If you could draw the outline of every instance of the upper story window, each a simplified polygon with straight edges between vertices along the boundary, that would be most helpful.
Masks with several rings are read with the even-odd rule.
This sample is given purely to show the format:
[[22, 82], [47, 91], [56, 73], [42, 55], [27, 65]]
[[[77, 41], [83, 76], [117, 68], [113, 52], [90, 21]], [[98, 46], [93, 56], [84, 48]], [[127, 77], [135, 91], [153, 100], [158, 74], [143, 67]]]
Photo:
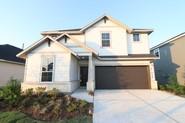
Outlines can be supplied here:
[[133, 41], [140, 41], [140, 37], [139, 33], [134, 33], [133, 36]]
[[42, 69], [41, 78], [41, 82], [52, 82], [53, 78], [53, 73], [54, 61], [54, 57], [52, 56], [45, 56], [43, 57], [42, 58]]
[[155, 49], [153, 50], [153, 54], [158, 57], [160, 57], [160, 51], [158, 47], [157, 49]]
[[110, 47], [110, 33], [109, 33], [105, 32], [107, 33], [103, 33], [101, 34], [102, 42], [102, 47]]

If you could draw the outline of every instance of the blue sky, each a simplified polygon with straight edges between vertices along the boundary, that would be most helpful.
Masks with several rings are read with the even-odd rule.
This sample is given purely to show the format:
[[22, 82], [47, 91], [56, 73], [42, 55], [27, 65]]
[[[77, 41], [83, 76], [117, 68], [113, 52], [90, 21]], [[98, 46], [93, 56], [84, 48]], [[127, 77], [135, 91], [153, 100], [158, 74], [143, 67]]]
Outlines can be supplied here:
[[87, 24], [98, 17], [105, 13], [115, 18], [129, 26], [135, 28], [150, 28], [155, 30], [150, 37], [150, 46], [153, 46], [169, 38], [185, 31], [185, 0], [0, 0], [0, 44], [11, 44], [16, 46], [21, 47], [23, 42], [27, 47], [34, 42], [41, 38], [40, 32], [50, 30], [72, 28], [76, 28], [81, 27]]

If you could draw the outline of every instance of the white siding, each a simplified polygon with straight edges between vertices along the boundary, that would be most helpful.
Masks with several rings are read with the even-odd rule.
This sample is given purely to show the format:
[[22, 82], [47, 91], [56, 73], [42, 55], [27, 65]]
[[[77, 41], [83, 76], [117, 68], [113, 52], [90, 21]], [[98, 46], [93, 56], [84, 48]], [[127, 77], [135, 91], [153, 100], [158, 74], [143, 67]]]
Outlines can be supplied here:
[[128, 54], [149, 54], [149, 52], [150, 54], [149, 49], [148, 34], [140, 34], [140, 41], [133, 41], [133, 34], [128, 34], [127, 39], [128, 37]]
[[74, 56], [71, 56], [71, 60], [70, 69], [70, 81], [77, 81], [78, 79], [78, 64], [79, 66], [78, 61]]
[[[102, 20], [86, 30], [84, 34], [74, 35], [70, 35], [72, 36], [79, 41], [83, 43], [89, 47], [93, 49], [101, 56], [123, 55], [134, 54], [149, 54], [149, 41], [148, 37], [149, 37], [147, 33], [140, 33], [140, 41], [138, 42], [136, 41], [135, 43], [133, 40], [133, 34], [128, 33], [123, 27], [121, 27], [118, 25], [109, 20], [107, 20], [105, 24], [103, 20]], [[84, 49], [77, 46], [79, 44], [74, 41], [71, 41], [71, 39], [68, 39], [66, 44], [64, 44], [75, 52], [85, 52], [85, 50]], [[102, 47], [101, 34], [103, 32], [109, 32], [110, 34], [110, 47]], [[64, 42], [64, 39], [62, 39], [61, 42]]]
[[[44, 43], [39, 47], [34, 50], [29, 54], [27, 56], [27, 62], [25, 72], [25, 80], [23, 84], [22, 83], [23, 90], [27, 89], [28, 88], [35, 88], [40, 86], [45, 87], [47, 87], [47, 89], [57, 88], [64, 92], [71, 92], [73, 91], [79, 86], [78, 75], [76, 72], [78, 71], [77, 67], [77, 61], [75, 57], [69, 52], [57, 45], [58, 44], [51, 43], [51, 45], [49, 48], [47, 43]], [[55, 58], [54, 67], [53, 82], [51, 83], [46, 83], [40, 82], [41, 76], [41, 64], [42, 59], [40, 58], [44, 55], [53, 55]]]
[[24, 65], [15, 64], [6, 62], [0, 62], [0, 86], [2, 86], [6, 84], [10, 79], [12, 77], [15, 79], [17, 79], [21, 81], [21, 82], [23, 81], [24, 73]]
[[41, 60], [41, 54], [29, 54], [26, 60], [27, 60], [25, 72], [25, 82], [39, 82], [40, 80], [40, 72], [41, 68], [40, 70]]
[[[111, 21], [107, 20], [105, 24], [103, 20], [93, 26], [87, 30], [86, 29], [85, 35], [86, 45], [94, 49], [98, 52], [100, 56], [115, 55], [127, 55], [127, 40], [126, 29], [124, 29], [116, 24], [112, 23]], [[102, 48], [101, 41], [101, 33], [103, 32], [110, 32], [111, 43], [110, 41], [111, 46], [106, 48]]]
[[78, 74], [79, 70], [79, 66], [78, 61], [74, 56], [71, 56], [71, 60], [70, 71], [70, 76], [71, 86], [71, 90], [73, 90], [77, 89], [80, 85], [79, 72]]
[[71, 59], [70, 58], [71, 54], [69, 53], [62, 53], [58, 54], [55, 54], [55, 64], [54, 62], [55, 66], [55, 75], [54, 79], [55, 78], [54, 80], [57, 82], [66, 81], [70, 81], [70, 68], [69, 70], [70, 62]]
[[[25, 82], [30, 82], [35, 83], [36, 81], [36, 83], [40, 82], [41, 70], [41, 63], [42, 65], [41, 61], [42, 61], [41, 57], [44, 55], [51, 55], [55, 56], [55, 64], [57, 69], [58, 68], [58, 65], [59, 67], [57, 60], [59, 59], [60, 61], [60, 56], [59, 54], [63, 53], [63, 55], [68, 55], [68, 57], [70, 57], [70, 53], [67, 52], [59, 46], [51, 42], [51, 46], [49, 47], [47, 43], [44, 43], [37, 48], [33, 50], [30, 54], [28, 54], [27, 58], [26, 69], [25, 78]], [[57, 75], [58, 74], [54, 74], [56, 75], [56, 79], [55, 76], [53, 80], [56, 81], [58, 80]], [[68, 63], [68, 58], [66, 57], [67, 58], [62, 58], [65, 59]], [[57, 70], [56, 68], [56, 72]]]
[[53, 43], [51, 40], [51, 44], [50, 47], [49, 47], [47, 42], [46, 42], [42, 44], [31, 52], [31, 54], [35, 54], [46, 53], [55, 53], [68, 52], [64, 49], [60, 47], [62, 46], [57, 45], [59, 44]]

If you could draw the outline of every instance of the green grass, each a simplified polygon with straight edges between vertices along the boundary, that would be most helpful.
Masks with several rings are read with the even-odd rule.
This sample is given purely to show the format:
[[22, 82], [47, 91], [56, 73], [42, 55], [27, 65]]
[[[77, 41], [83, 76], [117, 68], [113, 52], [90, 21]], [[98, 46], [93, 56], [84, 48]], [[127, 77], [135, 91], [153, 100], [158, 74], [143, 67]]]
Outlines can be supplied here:
[[88, 116], [81, 116], [83, 117], [78, 117], [70, 119], [67, 119], [62, 121], [56, 122], [59, 123], [92, 123], [92, 118]]
[[11, 112], [0, 112], [0, 123], [38, 123], [40, 122], [36, 122], [34, 119], [30, 118], [24, 114], [19, 112], [15, 112], [13, 111]]
[[23, 113], [17, 112], [18, 111], [13, 111], [11, 112], [0, 112], [0, 123], [92, 123], [92, 121], [91, 117], [87, 116], [78, 117], [71, 119], [66, 119], [61, 121], [57, 121], [49, 122], [36, 120], [32, 118], [29, 117]]

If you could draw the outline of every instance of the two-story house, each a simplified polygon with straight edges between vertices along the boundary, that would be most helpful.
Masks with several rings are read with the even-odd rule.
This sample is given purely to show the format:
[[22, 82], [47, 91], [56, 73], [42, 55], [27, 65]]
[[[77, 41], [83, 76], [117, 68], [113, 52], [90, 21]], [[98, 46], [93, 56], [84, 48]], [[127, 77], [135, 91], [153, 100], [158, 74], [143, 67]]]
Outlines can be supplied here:
[[150, 29], [133, 29], [109, 16], [103, 15], [91, 23], [81, 28], [77, 29], [60, 30], [52, 31], [48, 31], [42, 32], [43, 38], [38, 41], [17, 55], [18, 57], [26, 59], [26, 64], [25, 68], [24, 81], [22, 85], [23, 90], [29, 88], [43, 87], [47, 87], [47, 89], [57, 88], [64, 92], [71, 92], [81, 86], [85, 86], [88, 91], [94, 91], [94, 89], [157, 89], [157, 83], [155, 79], [153, 61], [156, 57], [154, 55], [150, 55], [149, 44], [149, 35], [153, 31]]
[[177, 82], [182, 85], [185, 85], [185, 59], [184, 55], [185, 47], [185, 32], [182, 33], [171, 38], [151, 48], [151, 53], [155, 54], [158, 58], [154, 63], [156, 74], [156, 78], [159, 83], [164, 84], [168, 83], [170, 77], [176, 76]]

